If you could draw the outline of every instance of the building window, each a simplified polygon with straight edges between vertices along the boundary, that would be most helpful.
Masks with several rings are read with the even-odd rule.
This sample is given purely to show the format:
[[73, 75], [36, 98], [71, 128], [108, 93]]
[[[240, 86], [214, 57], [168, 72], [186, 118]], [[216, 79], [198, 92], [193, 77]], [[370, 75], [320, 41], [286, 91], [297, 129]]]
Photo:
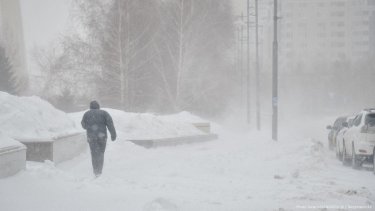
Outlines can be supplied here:
[[369, 31], [368, 30], [365, 30], [361, 31], [355, 31], [354, 30], [353, 35], [360, 36], [367, 36], [365, 37], [369, 36]]
[[317, 6], [321, 7], [325, 7], [325, 3], [321, 2], [317, 4], [319, 5]]
[[322, 22], [319, 22], [318, 25], [320, 28], [326, 28], [326, 24]]
[[284, 35], [288, 38], [291, 39], [292, 37], [292, 33], [290, 32], [288, 32]]
[[334, 11], [336, 12], [332, 12], [331, 15], [333, 17], [342, 17], [346, 14], [345, 13], [344, 11]]
[[327, 34], [325, 33], [318, 33], [318, 37], [322, 38], [326, 38], [327, 36]]
[[344, 37], [345, 36], [345, 32], [340, 31], [338, 32], [332, 32], [331, 36], [332, 34], [332, 37]]
[[368, 16], [369, 15], [369, 11], [368, 11], [362, 10], [364, 11], [357, 11], [353, 14], [356, 16]]
[[289, 50], [285, 52], [285, 56], [289, 58], [294, 56], [294, 55], [293, 51]]
[[332, 41], [331, 46], [335, 48], [340, 48], [345, 47], [345, 43], [343, 42], [333, 42]]
[[287, 48], [292, 48], [293, 45], [292, 42], [287, 42], [286, 45]]
[[331, 5], [333, 6], [340, 7], [344, 7], [345, 6], [345, 2], [337, 1], [336, 2], [332, 2]]
[[331, 22], [331, 26], [342, 27], [346, 26], [345, 25], [345, 23], [343, 22]]
[[291, 12], [287, 12], [285, 16], [288, 18], [294, 17], [293, 16], [293, 14]]
[[307, 23], [304, 22], [300, 22], [299, 24], [298, 22], [298, 27], [302, 27], [300, 28], [305, 27], [307, 26]]
[[368, 46], [369, 44], [369, 42], [367, 41], [356, 41], [355, 43], [354, 41], [355, 46]]
[[307, 6], [307, 2], [300, 2], [299, 5], [301, 7], [306, 8]]
[[338, 57], [343, 59], [346, 58], [346, 54], [342, 52], [339, 52], [337, 55]]
[[352, 0], [352, 5], [355, 6], [359, 6], [366, 5], [367, 1], [366, 3], [367, 0], [354, 0], [353, 2]]

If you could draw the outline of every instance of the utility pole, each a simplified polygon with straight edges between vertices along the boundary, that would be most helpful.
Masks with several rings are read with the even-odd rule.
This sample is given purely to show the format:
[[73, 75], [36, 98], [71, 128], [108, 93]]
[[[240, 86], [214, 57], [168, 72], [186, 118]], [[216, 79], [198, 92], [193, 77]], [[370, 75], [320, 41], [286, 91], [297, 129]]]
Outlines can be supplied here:
[[241, 111], [242, 111], [244, 104], [244, 77], [243, 60], [243, 55], [244, 47], [243, 49], [244, 36], [243, 32], [244, 30], [244, 24], [243, 26], [244, 20], [244, 16], [242, 12], [241, 14], [241, 18], [240, 35], [240, 75], [241, 93]]
[[259, 59], [259, 24], [258, 17], [259, 19], [258, 8], [258, 0], [255, 0], [255, 27], [256, 33], [255, 37], [256, 51], [256, 66], [255, 64], [256, 76], [255, 78], [256, 82], [256, 124], [258, 132], [261, 128], [260, 119], [260, 78]]
[[251, 123], [250, 114], [251, 113], [250, 110], [250, 0], [247, 0], [247, 61], [246, 80], [246, 96], [247, 104], [246, 102], [247, 116], [247, 123], [249, 124]]
[[277, 8], [278, 4], [277, 0], [274, 0], [274, 15], [273, 19], [274, 23], [274, 30], [273, 51], [273, 56], [272, 87], [272, 106], [273, 110], [272, 119], [272, 139], [275, 141], [279, 140], [278, 139], [278, 51], [277, 30], [278, 29], [277, 24], [278, 19], [277, 12]]
[[245, 43], [244, 34], [244, 27], [245, 23], [244, 19], [244, 15], [242, 12], [240, 16], [238, 16], [239, 19], [236, 23], [236, 32], [237, 32], [236, 36], [237, 40], [236, 51], [236, 70], [239, 71], [240, 92], [240, 99], [241, 111], [245, 111], [246, 108], [245, 101], [246, 96], [245, 95], [246, 77], [244, 67], [244, 41]]
[[241, 73], [241, 54], [240, 50], [241, 46], [241, 33], [240, 28], [241, 28], [240, 26], [236, 26], [236, 35], [237, 39], [235, 40], [237, 40], [236, 45], [236, 72], [237, 70], [240, 75]]

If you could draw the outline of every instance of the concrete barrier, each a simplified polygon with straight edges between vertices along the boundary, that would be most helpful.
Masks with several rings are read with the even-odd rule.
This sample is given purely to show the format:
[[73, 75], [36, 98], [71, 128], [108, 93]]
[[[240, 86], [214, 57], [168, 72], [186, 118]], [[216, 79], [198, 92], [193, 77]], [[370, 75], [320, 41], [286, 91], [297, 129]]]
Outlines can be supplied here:
[[50, 139], [27, 139], [17, 140], [22, 143], [27, 147], [26, 154], [26, 160], [31, 161], [44, 162], [45, 160], [49, 160], [57, 163], [71, 159], [75, 157], [84, 151], [88, 146], [85, 133], [77, 133]]
[[22, 145], [19, 145], [15, 146], [10, 146], [2, 148], [0, 148], [0, 178], [11, 176], [15, 174], [21, 170], [25, 169], [26, 165], [26, 147]]
[[202, 135], [198, 135], [181, 137], [157, 139], [135, 140], [127, 140], [137, 145], [144, 146], [142, 147], [148, 148], [152, 148], [168, 146], [173, 146], [185, 144], [189, 144], [202, 142], [214, 140], [218, 138], [219, 137], [215, 134], [206, 134]]

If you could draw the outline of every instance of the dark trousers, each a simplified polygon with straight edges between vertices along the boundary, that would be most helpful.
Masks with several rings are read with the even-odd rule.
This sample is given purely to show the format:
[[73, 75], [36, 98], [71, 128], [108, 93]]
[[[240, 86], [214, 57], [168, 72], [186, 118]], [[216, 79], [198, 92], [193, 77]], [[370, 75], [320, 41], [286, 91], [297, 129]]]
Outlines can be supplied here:
[[104, 154], [106, 146], [106, 140], [100, 139], [90, 139], [89, 142], [89, 144], [91, 152], [92, 161], [93, 171], [95, 175], [100, 175], [102, 172], [104, 161]]

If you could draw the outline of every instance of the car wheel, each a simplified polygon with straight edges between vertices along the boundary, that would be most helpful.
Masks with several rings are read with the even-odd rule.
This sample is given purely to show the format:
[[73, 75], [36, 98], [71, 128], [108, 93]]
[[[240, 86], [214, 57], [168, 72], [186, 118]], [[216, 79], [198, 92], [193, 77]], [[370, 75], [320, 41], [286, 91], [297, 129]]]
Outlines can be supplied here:
[[343, 146], [342, 161], [343, 165], [348, 166], [349, 164], [349, 162], [347, 157], [346, 148], [344, 144]]
[[332, 142], [330, 139], [329, 142], [329, 150], [333, 151], [332, 150], [334, 149], [333, 143], [333, 139]]
[[[339, 159], [340, 155], [339, 148], [336, 143], [336, 149], [335, 150], [336, 154], [336, 158]], [[337, 141], [337, 143], [338, 143], [338, 142]]]
[[360, 167], [360, 162], [357, 155], [355, 153], [354, 143], [352, 146], [352, 160], [351, 158], [352, 164], [352, 168], [355, 169], [359, 169]]

